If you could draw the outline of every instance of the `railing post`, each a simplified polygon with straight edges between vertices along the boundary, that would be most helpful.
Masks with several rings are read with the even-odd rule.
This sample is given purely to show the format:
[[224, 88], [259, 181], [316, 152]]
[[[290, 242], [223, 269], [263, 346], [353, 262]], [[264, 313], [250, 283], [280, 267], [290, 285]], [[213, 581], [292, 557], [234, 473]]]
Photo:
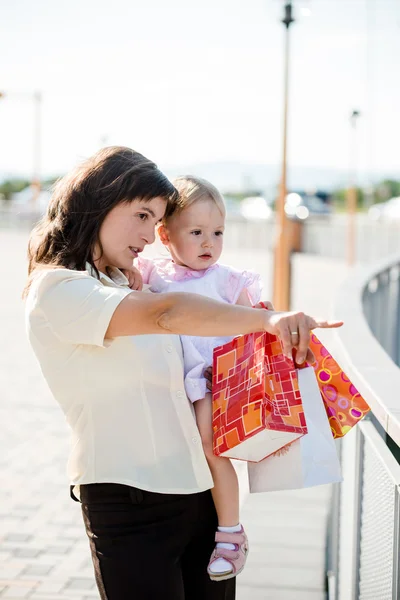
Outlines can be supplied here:
[[388, 303], [388, 312], [389, 316], [388, 323], [388, 333], [389, 347], [388, 352], [391, 357], [395, 357], [396, 353], [397, 324], [398, 296], [398, 285], [399, 269], [397, 265], [391, 267], [388, 271], [389, 278]]
[[[327, 597], [328, 596], [327, 600], [339, 600], [339, 589], [338, 585], [339, 567], [340, 535], [340, 522], [341, 500], [341, 484], [337, 483], [332, 485], [332, 492], [330, 509], [328, 527], [326, 567]], [[340, 438], [337, 442], [338, 457], [341, 462], [342, 456], [342, 441]]]
[[396, 598], [396, 599], [400, 597], [400, 567], [399, 563], [400, 557], [399, 552], [400, 554], [400, 490], [399, 486], [396, 486], [395, 491], [395, 503], [394, 526], [393, 560], [393, 579], [392, 598]]
[[364, 449], [364, 438], [362, 432], [358, 426], [356, 429], [356, 458], [355, 463], [356, 467], [354, 483], [355, 495], [354, 511], [355, 537], [353, 548], [355, 553], [354, 560], [355, 569], [354, 573], [352, 594], [351, 596], [352, 600], [359, 600], [360, 588], [360, 562], [361, 540], [362, 512], [363, 477]]
[[390, 340], [391, 329], [393, 325], [392, 318], [392, 314], [390, 308], [390, 270], [388, 269], [381, 274], [380, 282], [381, 292], [381, 305], [382, 315], [385, 315], [385, 319], [383, 319], [381, 335], [381, 344], [387, 353], [391, 356], [391, 338]]
[[392, 358], [399, 367], [400, 365], [400, 276], [397, 282], [397, 299], [398, 297], [397, 306], [396, 331], [395, 336], [396, 334], [395, 352]]

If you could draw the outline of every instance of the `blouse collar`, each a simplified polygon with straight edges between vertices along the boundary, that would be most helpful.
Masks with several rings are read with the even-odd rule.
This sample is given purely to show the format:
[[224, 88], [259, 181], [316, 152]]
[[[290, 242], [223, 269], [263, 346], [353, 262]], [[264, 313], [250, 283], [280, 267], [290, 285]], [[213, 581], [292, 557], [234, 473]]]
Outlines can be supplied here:
[[[116, 267], [108, 267], [107, 274], [99, 271], [99, 277], [101, 282], [106, 283], [110, 283], [115, 284], [119, 286], [129, 286], [129, 282], [125, 275]], [[93, 277], [98, 278], [95, 270], [90, 263], [86, 263], [86, 271]]]

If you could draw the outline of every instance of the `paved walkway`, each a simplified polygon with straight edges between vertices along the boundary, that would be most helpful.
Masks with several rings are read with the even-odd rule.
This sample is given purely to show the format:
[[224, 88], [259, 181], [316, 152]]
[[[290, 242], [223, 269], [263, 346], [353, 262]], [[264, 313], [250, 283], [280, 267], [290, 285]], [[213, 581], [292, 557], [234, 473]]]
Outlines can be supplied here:
[[[88, 600], [98, 597], [93, 578], [88, 545], [83, 529], [79, 506], [69, 499], [65, 469], [69, 437], [63, 415], [51, 397], [28, 345], [24, 332], [23, 307], [20, 297], [25, 277], [26, 233], [0, 230], [2, 310], [0, 316], [0, 328], [3, 352], [0, 367], [0, 600], [19, 598], [34, 600]], [[329, 489], [320, 488], [312, 490], [256, 495], [245, 498], [242, 517], [250, 536], [251, 550], [248, 565], [238, 580], [238, 600], [323, 599], [324, 530]], [[294, 306], [326, 314], [329, 295], [343, 276], [343, 269], [335, 263], [308, 257], [300, 257], [295, 259]], [[265, 281], [269, 281], [269, 273], [262, 267], [271, 257], [257, 257], [235, 251], [225, 253], [225, 261], [236, 265], [261, 270]], [[319, 291], [315, 288], [316, 280], [320, 284]], [[265, 297], [270, 296], [267, 285]]]

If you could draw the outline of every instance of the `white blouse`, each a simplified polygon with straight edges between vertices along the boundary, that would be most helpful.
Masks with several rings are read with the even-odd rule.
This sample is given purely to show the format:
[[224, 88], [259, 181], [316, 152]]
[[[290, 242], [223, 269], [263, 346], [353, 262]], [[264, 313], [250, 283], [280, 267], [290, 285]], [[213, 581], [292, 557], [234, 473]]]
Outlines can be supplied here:
[[112, 340], [104, 339], [111, 317], [121, 301], [132, 292], [124, 275], [115, 268], [109, 277], [101, 273], [98, 281], [89, 265], [87, 271], [77, 271], [66, 269], [44, 269], [34, 279], [27, 299], [26, 316], [28, 336], [45, 378], [55, 398], [60, 405], [72, 430], [72, 446], [68, 467], [69, 478], [73, 485], [108, 482], [124, 484], [155, 492], [187, 494], [207, 490], [214, 485], [204, 454], [191, 403], [187, 399], [184, 386], [182, 346], [178, 335], [149, 335], [120, 337]]

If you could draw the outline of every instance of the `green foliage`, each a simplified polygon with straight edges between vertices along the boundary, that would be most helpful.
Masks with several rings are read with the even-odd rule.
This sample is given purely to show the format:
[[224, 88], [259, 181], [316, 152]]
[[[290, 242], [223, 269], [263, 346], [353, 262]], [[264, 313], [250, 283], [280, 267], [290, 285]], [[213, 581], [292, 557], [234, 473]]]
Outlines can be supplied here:
[[377, 202], [381, 201], [385, 201], [390, 198], [400, 196], [400, 181], [393, 180], [389, 179], [386, 179], [376, 186], [376, 190]]
[[[396, 196], [400, 196], [400, 180], [386, 179], [375, 185], [373, 190], [371, 190], [372, 196], [372, 202], [382, 202]], [[14, 193], [18, 193], [30, 185], [31, 181], [21, 178], [8, 179], [0, 183], [0, 197], [9, 200]], [[233, 201], [239, 202], [246, 197], [263, 195], [260, 190], [252, 189], [248, 189], [244, 191], [226, 191], [223, 195]], [[346, 202], [347, 188], [339, 188], [332, 193], [332, 201], [335, 208], [340, 211], [346, 209]], [[367, 204], [366, 191], [361, 188], [357, 188], [358, 206], [360, 210]], [[44, 189], [50, 189], [59, 178], [57, 177], [51, 177], [41, 182]]]
[[17, 193], [23, 190], [30, 185], [30, 181], [23, 179], [9, 179], [4, 181], [4, 182], [0, 184], [0, 194], [5, 200], [9, 200], [11, 198], [12, 194]]
[[[400, 196], [400, 181], [387, 179], [377, 184], [368, 192], [368, 190], [361, 188], [357, 188], [357, 203], [359, 210], [365, 209], [367, 205], [386, 201], [391, 198], [396, 196]], [[336, 190], [335, 190], [332, 196], [333, 203], [336, 210], [341, 211], [346, 209], [347, 188], [341, 188]]]
[[[346, 206], [347, 197], [348, 189], [337, 189], [332, 195], [332, 201], [334, 206], [339, 210], [343, 210]], [[361, 188], [357, 188], [357, 204], [358, 208], [362, 208], [364, 204], [365, 196], [365, 191]]]
[[[360, 211], [365, 210], [372, 204], [386, 201], [393, 197], [400, 196], [400, 180], [386, 179], [369, 188], [357, 188], [357, 206]], [[341, 212], [347, 210], [347, 200], [348, 188], [337, 188], [332, 194], [332, 203], [336, 211]]]
[[[6, 200], [10, 200], [13, 194], [20, 192], [31, 185], [31, 181], [21, 178], [17, 178], [13, 179], [8, 179], [3, 181], [0, 185], [0, 197]], [[59, 177], [53, 177], [46, 179], [41, 182], [42, 189], [50, 190]]]

